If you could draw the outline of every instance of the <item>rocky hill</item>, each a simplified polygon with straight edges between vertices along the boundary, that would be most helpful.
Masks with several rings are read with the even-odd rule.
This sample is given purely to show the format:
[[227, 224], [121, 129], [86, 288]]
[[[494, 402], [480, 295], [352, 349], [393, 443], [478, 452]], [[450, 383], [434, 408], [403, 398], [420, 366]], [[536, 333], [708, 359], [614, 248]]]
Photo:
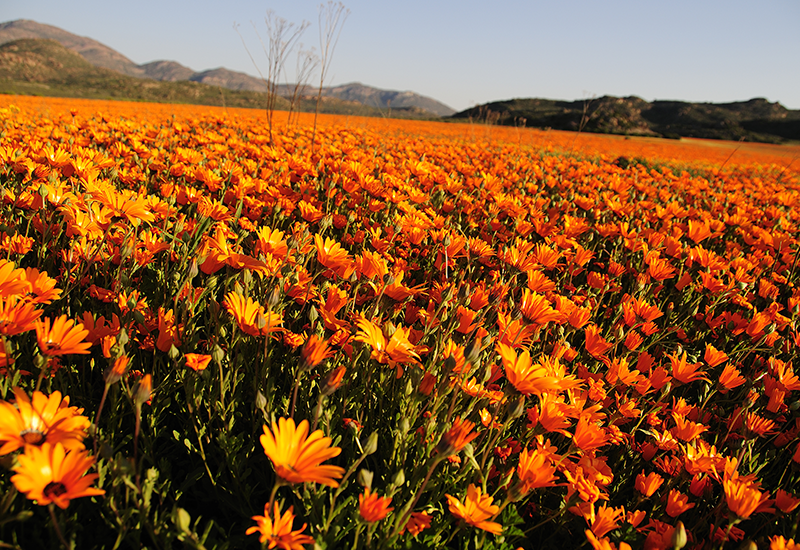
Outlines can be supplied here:
[[779, 143], [789, 141], [800, 141], [800, 111], [787, 109], [778, 103], [771, 103], [761, 97], [742, 102], [716, 104], [673, 101], [657, 101], [649, 102], [634, 96], [624, 98], [605, 96], [597, 99], [581, 101], [563, 101], [533, 98], [502, 101], [484, 104], [455, 114], [452, 119], [587, 132], [674, 138], [689, 137]]

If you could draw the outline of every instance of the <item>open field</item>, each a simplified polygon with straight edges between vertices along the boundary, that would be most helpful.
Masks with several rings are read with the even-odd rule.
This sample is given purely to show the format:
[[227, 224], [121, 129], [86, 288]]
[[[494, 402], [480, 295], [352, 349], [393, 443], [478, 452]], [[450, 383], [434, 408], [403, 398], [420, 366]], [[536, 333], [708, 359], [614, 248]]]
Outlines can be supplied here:
[[0, 541], [15, 548], [259, 548], [665, 548], [794, 548], [800, 517], [800, 382], [793, 369], [800, 347], [800, 228], [800, 146], [605, 136], [491, 126], [321, 115], [275, 115], [272, 143], [264, 114], [253, 110], [0, 95], [0, 463]]

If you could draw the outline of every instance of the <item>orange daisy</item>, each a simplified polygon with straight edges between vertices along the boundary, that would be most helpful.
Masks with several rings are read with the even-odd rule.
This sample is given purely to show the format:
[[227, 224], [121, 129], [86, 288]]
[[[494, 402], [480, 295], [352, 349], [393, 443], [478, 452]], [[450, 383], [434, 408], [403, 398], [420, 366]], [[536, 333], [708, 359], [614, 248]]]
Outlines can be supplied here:
[[5, 455], [25, 446], [37, 446], [47, 443], [60, 443], [68, 450], [78, 450], [83, 448], [83, 440], [90, 425], [89, 419], [81, 414], [83, 410], [69, 405], [69, 396], [63, 397], [57, 390], [48, 396], [38, 391], [34, 391], [32, 399], [20, 388], [14, 388], [16, 406], [4, 401], [0, 401], [0, 455]]
[[447, 456], [458, 452], [463, 449], [466, 445], [479, 435], [471, 430], [476, 426], [473, 422], [457, 418], [453, 423], [451, 428], [443, 435], [439, 445], [439, 450], [442, 455]]
[[[500, 355], [509, 382], [521, 393], [525, 395], [535, 394], [540, 397], [543, 392], [559, 392], [562, 388], [561, 381], [558, 377], [552, 376], [551, 369], [548, 369], [546, 364], [532, 362], [529, 352], [525, 350], [518, 357], [513, 348], [501, 342], [496, 349]], [[558, 359], [554, 359], [556, 366], [558, 365]], [[542, 358], [546, 362], [550, 358]]]
[[247, 529], [246, 534], [258, 533], [260, 536], [259, 541], [262, 545], [267, 542], [270, 549], [278, 547], [284, 550], [303, 550], [303, 544], [314, 544], [314, 539], [310, 536], [301, 533], [306, 529], [307, 523], [297, 530], [292, 530], [295, 517], [293, 513], [293, 507], [289, 508], [285, 513], [281, 515], [279, 504], [275, 502], [272, 518], [268, 509], [268, 503], [265, 507], [263, 516], [253, 516], [252, 518], [258, 524]]
[[376, 493], [371, 493], [369, 488], [365, 488], [364, 493], [359, 496], [359, 513], [363, 519], [369, 522], [376, 522], [385, 518], [394, 508], [389, 506], [391, 499], [390, 497], [381, 497]]
[[212, 356], [204, 354], [187, 353], [185, 356], [186, 362], [186, 366], [197, 372], [204, 370], [208, 365], [212, 358]]
[[40, 447], [30, 446], [26, 448], [25, 453], [18, 457], [18, 465], [13, 469], [16, 473], [11, 479], [18, 490], [31, 500], [35, 500], [38, 505], [47, 505], [53, 503], [63, 509], [67, 508], [71, 499], [89, 496], [97, 496], [105, 494], [104, 490], [89, 487], [99, 476], [95, 474], [84, 475], [94, 462], [94, 458], [89, 456], [87, 451], [67, 451], [61, 443], [45, 443]]
[[519, 462], [517, 469], [517, 473], [520, 479], [520, 491], [524, 494], [533, 489], [554, 486], [556, 468], [548, 458], [547, 454], [536, 449], [530, 451], [526, 448], [520, 453]]
[[226, 295], [223, 305], [230, 314], [235, 318], [240, 329], [244, 332], [252, 336], [266, 335], [275, 332], [279, 332], [283, 330], [280, 326], [283, 323], [282, 314], [271, 311], [264, 311], [263, 307], [256, 301], [249, 297], [245, 297], [235, 292], [230, 292]]
[[466, 497], [464, 503], [449, 494], [445, 495], [447, 499], [450, 510], [453, 515], [478, 528], [489, 532], [496, 535], [502, 534], [502, 525], [488, 520], [499, 513], [499, 506], [492, 504], [493, 498], [487, 494], [482, 494], [482, 489], [471, 483], [468, 488]]
[[265, 453], [272, 462], [277, 474], [286, 481], [293, 483], [315, 482], [338, 488], [337, 478], [344, 476], [344, 469], [338, 466], [328, 465], [321, 465], [321, 462], [339, 455], [342, 450], [338, 447], [331, 447], [331, 438], [323, 436], [322, 430], [317, 430], [310, 434], [308, 421], [304, 420], [297, 426], [292, 418], [280, 418], [277, 424], [273, 423], [271, 431], [265, 424], [263, 435], [259, 438]]
[[27, 301], [23, 301], [16, 297], [4, 298], [0, 297], [0, 334], [7, 336], [17, 335], [35, 328], [34, 322], [42, 315], [42, 310], [37, 310], [34, 303]]
[[407, 532], [415, 537], [422, 531], [430, 527], [432, 518], [424, 511], [420, 512], [413, 512], [405, 526], [401, 532], [401, 534]]
[[74, 320], [68, 319], [66, 315], [62, 315], [51, 322], [50, 318], [34, 322], [40, 349], [43, 354], [50, 356], [54, 356], [70, 354], [88, 354], [91, 343], [84, 340], [88, 333], [80, 322], [76, 324]]

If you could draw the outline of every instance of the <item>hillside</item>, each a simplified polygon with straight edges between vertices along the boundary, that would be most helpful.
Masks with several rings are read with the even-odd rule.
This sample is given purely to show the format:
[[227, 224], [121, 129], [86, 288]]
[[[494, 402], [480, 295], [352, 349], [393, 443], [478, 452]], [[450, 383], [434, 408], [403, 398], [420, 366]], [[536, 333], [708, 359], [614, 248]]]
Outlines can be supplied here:
[[[266, 96], [252, 92], [236, 92], [193, 82], [161, 82], [133, 77], [92, 65], [81, 56], [52, 40], [36, 39], [21, 39], [0, 45], [0, 92], [67, 97], [119, 99], [160, 102], [186, 103], [261, 108], [266, 107]], [[279, 97], [278, 108], [288, 107], [287, 102]]]
[[[81, 56], [53, 40], [37, 39], [21, 39], [0, 45], [0, 93], [100, 99], [111, 99], [253, 108], [267, 108], [267, 97], [264, 93], [245, 90], [232, 90], [206, 83], [182, 80], [164, 81], [133, 77], [92, 65]], [[326, 97], [321, 104], [320, 112], [361, 116], [381, 116], [382, 112], [378, 109], [355, 102]], [[431, 117], [430, 113], [408, 109], [394, 111], [396, 117], [417, 118]], [[299, 100], [296, 110], [308, 112], [314, 110], [315, 102], [309, 98]], [[151, 71], [160, 71], [165, 75], [180, 68], [168, 63], [152, 66]], [[279, 110], [289, 110], [289, 101], [279, 96], [274, 107]]]
[[605, 96], [592, 100], [571, 102], [545, 99], [515, 99], [484, 104], [455, 114], [452, 119], [461, 120], [468, 119], [476, 121], [512, 125], [614, 134], [665, 137], [671, 138], [688, 137], [780, 143], [788, 141], [800, 141], [800, 111], [789, 110], [778, 103], [771, 103], [760, 97], [748, 101], [722, 104], [663, 101], [649, 102], [634, 96], [624, 98]]
[[9, 42], [24, 38], [43, 39], [50, 39], [58, 42], [68, 49], [78, 53], [87, 61], [95, 66], [119, 72], [134, 77], [143, 77], [147, 76], [142, 68], [120, 53], [91, 38], [79, 36], [54, 26], [43, 24], [29, 20], [17, 20], [8, 22], [0, 23], [0, 44]]
[[[198, 72], [175, 61], [161, 60], [138, 65], [120, 53], [93, 39], [76, 35], [59, 28], [29, 20], [18, 20], [0, 23], [0, 45], [23, 38], [50, 39], [79, 54], [92, 65], [111, 70], [133, 77], [172, 82], [190, 81], [238, 91], [267, 92], [267, 85], [262, 79], [222, 67]], [[399, 116], [424, 117], [453, 115], [455, 110], [433, 99], [408, 91], [403, 92], [379, 89], [357, 83], [323, 88], [323, 97], [327, 98], [326, 109], [334, 105], [339, 113], [360, 114], [367, 116], [383, 115], [390, 110]], [[295, 84], [279, 86], [278, 93], [286, 97], [291, 97]], [[308, 98], [317, 96], [317, 89], [308, 86], [303, 93]], [[368, 109], [359, 109], [357, 105], [365, 105]]]

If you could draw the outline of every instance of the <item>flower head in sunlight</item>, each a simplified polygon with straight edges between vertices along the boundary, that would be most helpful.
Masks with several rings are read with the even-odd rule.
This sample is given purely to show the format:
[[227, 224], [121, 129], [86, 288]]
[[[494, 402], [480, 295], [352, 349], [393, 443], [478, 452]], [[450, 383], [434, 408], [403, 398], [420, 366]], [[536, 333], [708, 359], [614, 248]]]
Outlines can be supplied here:
[[258, 525], [247, 528], [246, 535], [259, 533], [259, 541], [262, 545], [268, 542], [268, 548], [272, 549], [277, 547], [283, 550], [303, 550], [303, 545], [315, 543], [313, 537], [302, 533], [308, 525], [303, 524], [301, 528], [296, 530], [292, 529], [295, 518], [292, 506], [281, 515], [279, 503], [275, 503], [272, 513], [270, 513], [269, 504], [265, 505], [264, 516], [255, 516], [251, 517]]
[[375, 522], [384, 519], [394, 508], [390, 506], [391, 502], [391, 497], [381, 497], [376, 493], [371, 493], [370, 488], [365, 488], [363, 494], [359, 495], [359, 513], [362, 518], [369, 522]]
[[66, 315], [62, 315], [53, 321], [46, 317], [42, 320], [34, 323], [40, 350], [44, 354], [50, 356], [56, 356], [70, 354], [88, 354], [91, 343], [84, 340], [88, 333], [80, 323], [76, 324], [74, 320], [68, 319]]
[[34, 392], [31, 399], [21, 388], [14, 388], [15, 404], [0, 401], [0, 455], [5, 455], [25, 446], [40, 446], [46, 443], [60, 443], [68, 450], [84, 449], [83, 440], [90, 425], [89, 419], [81, 414], [84, 410], [69, 405], [69, 396], [63, 397], [57, 390], [48, 396], [38, 391]]
[[499, 513], [499, 506], [492, 504], [493, 499], [490, 495], [482, 494], [481, 488], [470, 483], [467, 494], [463, 502], [448, 494], [446, 496], [450, 511], [453, 515], [463, 520], [468, 524], [496, 535], [502, 534], [502, 524], [488, 520]]
[[63, 509], [68, 507], [70, 500], [81, 497], [102, 495], [106, 492], [89, 486], [100, 476], [96, 474], [84, 475], [94, 462], [94, 458], [88, 456], [88, 451], [66, 450], [61, 443], [44, 443], [41, 447], [29, 446], [18, 458], [18, 464], [13, 470], [17, 473], [10, 479], [19, 491], [41, 506], [53, 503]]
[[334, 487], [338, 487], [337, 479], [344, 475], [344, 468], [332, 465], [321, 465], [323, 461], [338, 456], [342, 450], [338, 447], [330, 447], [331, 439], [323, 436], [322, 430], [317, 430], [309, 435], [309, 424], [305, 419], [296, 426], [292, 418], [281, 418], [270, 428], [264, 425], [264, 433], [260, 438], [265, 453], [272, 462], [277, 474], [286, 481], [293, 483], [315, 482]]

